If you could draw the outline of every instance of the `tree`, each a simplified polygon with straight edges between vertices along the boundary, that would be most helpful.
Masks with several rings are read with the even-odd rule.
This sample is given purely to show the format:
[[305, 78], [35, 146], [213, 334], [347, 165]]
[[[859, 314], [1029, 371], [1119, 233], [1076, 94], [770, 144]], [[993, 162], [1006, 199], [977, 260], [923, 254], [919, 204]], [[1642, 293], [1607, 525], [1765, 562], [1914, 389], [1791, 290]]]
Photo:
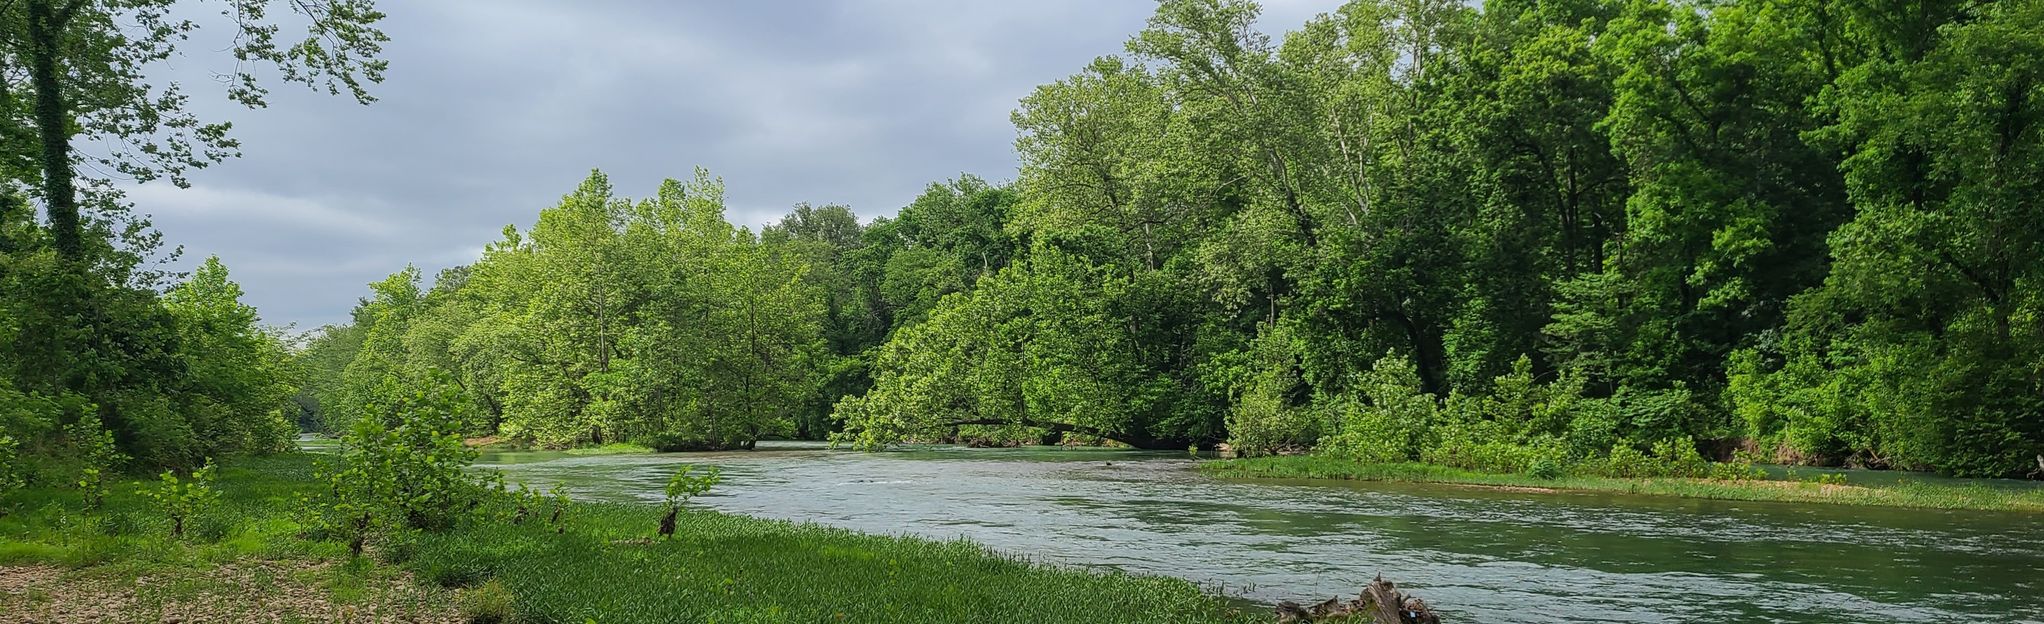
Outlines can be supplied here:
[[188, 397], [182, 412], [200, 438], [204, 454], [260, 453], [287, 449], [296, 430], [283, 413], [294, 390], [295, 370], [279, 336], [260, 327], [256, 310], [240, 301], [242, 291], [217, 257], [209, 257], [184, 283], [164, 294], [163, 304], [177, 323], [180, 347], [178, 354], [188, 375]]
[[1838, 79], [1820, 100], [1833, 122], [1815, 134], [1820, 143], [1848, 154], [1841, 166], [1854, 216], [1828, 236], [1834, 264], [1823, 286], [1795, 298], [1782, 344], [1744, 354], [1750, 392], [1733, 397], [1761, 434], [1810, 455], [1865, 464], [1939, 469], [1967, 476], [2028, 475], [2044, 448], [2044, 342], [2035, 322], [2044, 306], [2044, 241], [2035, 225], [2043, 215], [2044, 134], [2040, 134], [2044, 78], [2044, 4], [2009, 2], [1967, 7], [1927, 7], [1888, 15], [1883, 7], [1822, 3], [1841, 24], [1810, 23], [1815, 39], [1858, 43], [1864, 59], [1832, 53]]
[[[35, 172], [17, 171], [13, 179], [34, 184], [48, 216], [52, 246], [66, 262], [81, 263], [88, 257], [87, 217], [81, 215], [76, 170], [80, 162], [142, 181], [166, 177], [183, 187], [185, 173], [235, 155], [238, 144], [227, 135], [228, 124], [202, 122], [186, 109], [187, 98], [175, 82], [159, 87], [144, 81], [149, 67], [180, 53], [180, 45], [199, 29], [194, 8], [165, 0], [107, 2], [92, 0], [32, 0], [9, 7], [0, 18], [11, 35], [0, 40], [0, 49], [19, 70], [7, 72], [7, 138], [11, 159], [19, 167], [32, 159]], [[230, 99], [252, 108], [264, 106], [266, 90], [256, 79], [257, 63], [274, 66], [284, 79], [337, 94], [343, 90], [362, 103], [372, 102], [364, 84], [379, 82], [388, 63], [377, 58], [387, 37], [374, 26], [383, 16], [370, 0], [326, 0], [288, 3], [288, 8], [306, 18], [305, 38], [285, 45], [277, 39], [282, 27], [270, 17], [274, 4], [266, 0], [226, 0], [220, 14], [232, 22], [233, 43], [228, 51], [237, 66], [226, 74]], [[74, 152], [73, 141], [117, 146], [106, 154]]]
[[[189, 112], [180, 85], [151, 80], [148, 75], [199, 28], [195, 5], [159, 1], [33, 0], [0, 8], [0, 102], [8, 112], [0, 119], [0, 281], [0, 325], [15, 333], [0, 356], [6, 377], [51, 424], [104, 423], [123, 450], [147, 465], [190, 466], [211, 453], [258, 452], [282, 445], [278, 395], [288, 364], [280, 338], [254, 326], [254, 313], [234, 300], [238, 293], [217, 262], [207, 262], [188, 283], [143, 264], [157, 254], [161, 240], [145, 220], [130, 216], [111, 180], [93, 174], [143, 181], [165, 178], [184, 186], [186, 172], [236, 155], [227, 124], [202, 122]], [[259, 65], [277, 67], [285, 80], [369, 100], [364, 85], [381, 79], [384, 63], [376, 57], [385, 38], [373, 25], [382, 17], [368, 0], [295, 1], [288, 6], [306, 18], [306, 37], [284, 42], [268, 1], [231, 0], [218, 6], [233, 36], [228, 96], [252, 108], [263, 105], [265, 92], [255, 78]], [[63, 455], [73, 445], [45, 438], [32, 444], [39, 454]], [[46, 219], [39, 223], [31, 203], [38, 200]]]

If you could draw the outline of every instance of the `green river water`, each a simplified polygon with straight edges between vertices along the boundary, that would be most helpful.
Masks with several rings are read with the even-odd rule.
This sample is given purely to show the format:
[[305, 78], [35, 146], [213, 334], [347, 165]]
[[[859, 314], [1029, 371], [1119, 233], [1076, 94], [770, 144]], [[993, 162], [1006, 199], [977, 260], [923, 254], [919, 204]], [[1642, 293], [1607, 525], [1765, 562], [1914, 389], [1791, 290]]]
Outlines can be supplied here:
[[968, 539], [1040, 561], [1184, 577], [1244, 601], [1311, 600], [1352, 592], [1379, 572], [1413, 590], [1457, 622], [1516, 623], [1567, 622], [2044, 622], [2044, 515], [1701, 500], [1572, 493], [1520, 493], [1423, 484], [1216, 480], [1196, 473], [1183, 455], [1103, 450], [922, 448], [884, 453], [833, 452], [818, 445], [783, 442], [749, 452], [595, 456], [515, 452], [486, 454], [479, 463], [535, 486], [565, 485], [578, 499], [656, 500], [675, 463], [721, 466], [726, 481], [697, 504], [732, 513], [817, 523], [871, 532]]

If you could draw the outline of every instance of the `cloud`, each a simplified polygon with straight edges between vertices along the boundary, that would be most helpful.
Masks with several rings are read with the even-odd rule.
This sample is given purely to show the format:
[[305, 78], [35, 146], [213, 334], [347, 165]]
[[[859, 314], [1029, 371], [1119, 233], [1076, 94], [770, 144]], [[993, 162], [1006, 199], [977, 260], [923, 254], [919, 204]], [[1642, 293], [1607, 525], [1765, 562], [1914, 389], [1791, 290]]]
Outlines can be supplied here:
[[309, 235], [373, 237], [386, 236], [402, 228], [386, 216], [374, 216], [390, 212], [371, 208], [378, 200], [339, 201], [286, 196], [245, 188], [223, 188], [207, 185], [195, 185], [190, 188], [180, 189], [166, 182], [151, 182], [128, 190], [129, 199], [146, 208], [159, 219], [240, 229], [258, 229], [284, 235]]
[[[727, 181], [730, 218], [753, 227], [776, 219], [797, 202], [850, 204], [863, 218], [891, 214], [930, 183], [969, 172], [996, 181], [1014, 177], [1013, 130], [1006, 115], [1033, 87], [1073, 74], [1096, 56], [1118, 54], [1155, 8], [1149, 0], [1002, 2], [939, 0], [797, 0], [769, 3], [686, 1], [443, 0], [384, 3], [390, 70], [373, 106], [276, 84], [267, 109], [241, 110], [220, 98], [210, 76], [231, 65], [218, 42], [197, 38], [167, 76], [185, 83], [202, 118], [232, 120], [245, 157], [198, 172], [192, 190], [147, 184], [130, 191], [140, 210], [154, 215], [168, 242], [186, 247], [188, 262], [218, 253], [268, 320], [311, 326], [344, 320], [366, 284], [413, 262], [426, 271], [472, 261], [506, 224], [526, 225], [597, 167], [627, 196], [650, 195], [662, 178], [686, 178], [700, 165]], [[1264, 15], [1266, 30], [1291, 28], [1338, 3], [1324, 0], [1282, 0]]]

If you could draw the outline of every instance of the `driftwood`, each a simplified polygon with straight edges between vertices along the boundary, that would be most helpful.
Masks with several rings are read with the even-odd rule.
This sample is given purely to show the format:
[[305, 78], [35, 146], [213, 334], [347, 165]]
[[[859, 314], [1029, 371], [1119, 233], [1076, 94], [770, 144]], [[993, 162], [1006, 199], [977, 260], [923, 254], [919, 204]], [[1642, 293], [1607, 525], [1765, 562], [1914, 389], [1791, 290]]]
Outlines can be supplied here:
[[1375, 624], [1439, 624], [1441, 620], [1422, 599], [1399, 592], [1392, 582], [1384, 580], [1380, 575], [1363, 589], [1356, 598], [1345, 601], [1336, 596], [1307, 608], [1290, 601], [1281, 601], [1274, 607], [1279, 624], [1297, 624], [1340, 621], [1349, 622], [1371, 622]]

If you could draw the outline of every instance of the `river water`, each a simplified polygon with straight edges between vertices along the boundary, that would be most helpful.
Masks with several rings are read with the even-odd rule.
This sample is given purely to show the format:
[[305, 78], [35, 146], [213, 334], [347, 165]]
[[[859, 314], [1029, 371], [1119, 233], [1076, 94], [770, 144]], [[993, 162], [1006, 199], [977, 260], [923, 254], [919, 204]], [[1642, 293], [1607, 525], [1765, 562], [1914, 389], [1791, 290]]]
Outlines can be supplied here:
[[1246, 601], [1311, 600], [1350, 593], [1379, 573], [1418, 593], [1456, 622], [1766, 622], [1799, 623], [1938, 622], [2044, 622], [2044, 515], [1678, 499], [1605, 494], [1509, 492], [1430, 484], [1215, 480], [1196, 473], [1183, 455], [1105, 450], [923, 448], [864, 454], [789, 442], [750, 452], [590, 456], [524, 452], [486, 454], [479, 463], [535, 486], [565, 485], [575, 498], [616, 501], [659, 500], [666, 478], [680, 462], [720, 466], [725, 482], [696, 503], [727, 512], [816, 523], [869, 532], [970, 539], [998, 550], [1048, 562], [1182, 577]]

